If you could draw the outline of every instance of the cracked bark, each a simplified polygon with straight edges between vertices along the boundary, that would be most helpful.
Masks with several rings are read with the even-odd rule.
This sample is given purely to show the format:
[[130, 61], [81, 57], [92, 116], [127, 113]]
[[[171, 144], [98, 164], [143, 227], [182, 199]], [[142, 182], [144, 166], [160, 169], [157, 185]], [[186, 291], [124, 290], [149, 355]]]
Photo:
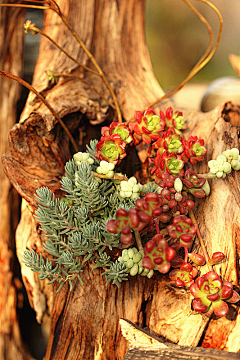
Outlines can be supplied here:
[[[240, 351], [240, 342], [237, 336], [239, 329], [238, 306], [226, 321], [223, 334], [219, 337], [218, 329], [219, 319], [210, 319], [191, 311], [189, 291], [173, 287], [169, 279], [156, 273], [151, 281], [139, 276], [121, 285], [120, 289], [113, 286], [106, 287], [98, 269], [92, 272], [87, 268], [83, 274], [84, 288], [78, 284], [71, 293], [66, 285], [59, 294], [54, 294], [53, 302], [51, 288], [39, 283], [35, 276], [22, 265], [23, 277], [31, 304], [36, 311], [38, 321], [41, 322], [45, 314], [52, 311], [50, 336], [45, 360], [66, 359], [70, 360], [85, 359], [122, 359], [128, 346], [120, 331], [119, 318], [125, 318], [141, 326], [147, 326], [157, 333], [180, 345], [197, 346], [206, 328], [208, 340], [217, 339], [213, 346], [231, 351]], [[153, 74], [144, 35], [144, 0], [111, 0], [107, 2], [103, 0], [59, 0], [58, 4], [84, 42], [94, 55], [106, 75], [116, 94], [125, 120], [131, 119], [135, 110], [142, 110], [164, 93]], [[32, 215], [36, 202], [34, 196], [36, 189], [41, 186], [47, 186], [61, 197], [60, 180], [64, 172], [64, 164], [72, 155], [73, 150], [66, 135], [44, 105], [40, 103], [34, 94], [30, 94], [19, 123], [11, 128], [9, 141], [11, 154], [3, 157], [4, 168], [8, 177], [21, 196], [27, 200], [28, 205], [23, 208], [21, 221], [17, 232], [16, 243], [19, 259], [24, 248], [42, 250], [43, 239]], [[78, 79], [60, 77], [56, 85], [50, 87], [45, 74], [46, 69], [57, 73], [66, 72], [77, 75], [81, 74], [85, 80], [94, 85], [104, 96], [110, 97], [99, 77], [83, 71], [44, 38], [41, 42], [40, 52], [34, 75], [33, 84], [46, 98], [65, 122], [79, 145], [79, 150], [83, 151], [89, 139], [99, 137], [99, 130], [102, 124], [106, 124], [116, 119], [116, 115], [106, 102], [92, 89]], [[197, 216], [209, 251], [222, 251], [228, 254], [228, 262], [218, 266], [226, 280], [238, 284], [239, 231], [240, 225], [238, 191], [239, 174], [228, 176], [226, 181], [212, 181], [212, 195], [197, 206]], [[207, 114], [184, 112], [190, 128], [185, 136], [196, 135], [205, 139], [208, 150], [208, 161], [211, 156], [215, 157], [229, 146], [226, 139], [231, 142], [231, 147], [238, 146], [238, 131], [230, 122], [226, 122], [222, 116], [222, 109], [219, 107]], [[50, 35], [82, 63], [87, 66], [92, 66], [86, 56], [55, 14], [49, 11], [45, 18], [44, 29]], [[206, 172], [206, 161], [198, 167], [199, 172]], [[167, 102], [160, 107], [164, 110], [171, 103]]]

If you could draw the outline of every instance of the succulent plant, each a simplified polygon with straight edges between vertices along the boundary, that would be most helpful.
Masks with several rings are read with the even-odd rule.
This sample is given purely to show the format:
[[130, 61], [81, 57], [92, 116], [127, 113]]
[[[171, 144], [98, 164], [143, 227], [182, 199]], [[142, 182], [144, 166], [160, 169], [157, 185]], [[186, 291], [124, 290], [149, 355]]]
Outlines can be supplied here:
[[225, 178], [227, 174], [229, 174], [230, 173], [232, 169], [231, 165], [227, 160], [227, 158], [223, 155], [222, 154], [218, 156], [216, 160], [211, 160], [208, 162], [208, 166], [210, 169], [210, 177]]
[[210, 257], [208, 261], [208, 264], [211, 265], [216, 265], [221, 263], [225, 261], [226, 259], [226, 255], [221, 252], [214, 252]]
[[225, 151], [221, 154], [218, 156], [216, 160], [210, 160], [208, 163], [209, 169], [210, 167], [209, 177], [214, 177], [223, 178], [227, 177], [225, 176], [230, 173], [232, 169], [236, 170], [240, 170], [240, 158], [239, 151], [237, 148], [233, 148]]
[[190, 193], [196, 197], [201, 198], [206, 196], [206, 193], [202, 188], [206, 182], [206, 179], [203, 178], [198, 176], [192, 169], [187, 169], [185, 172], [183, 180], [183, 182], [186, 187]]
[[110, 136], [114, 134], [118, 134], [121, 138], [122, 141], [128, 144], [132, 142], [133, 140], [133, 136], [132, 138], [131, 132], [127, 125], [123, 123], [116, 122], [112, 122], [109, 127], [106, 126], [102, 127], [101, 132], [102, 136]]
[[170, 236], [174, 239], [179, 239], [179, 244], [184, 247], [188, 248], [192, 245], [193, 236], [196, 232], [197, 230], [197, 226], [192, 223], [192, 220], [184, 215], [178, 215], [173, 218], [173, 224], [167, 226], [167, 230]]
[[184, 147], [184, 151], [181, 156], [183, 161], [186, 162], [190, 159], [191, 164], [194, 165], [203, 160], [206, 156], [207, 150], [205, 146], [204, 145], [204, 140], [202, 139], [198, 139], [198, 137], [196, 136], [189, 136], [191, 137], [187, 140], [183, 139], [182, 143]]
[[75, 153], [73, 156], [74, 162], [75, 160], [76, 165], [80, 165], [81, 163], [86, 162], [90, 164], [90, 165], [94, 163], [94, 159], [91, 158], [89, 153], [85, 152], [77, 152], [79, 153]]
[[131, 177], [130, 179], [126, 181], [124, 180], [120, 182], [120, 196], [123, 198], [131, 198], [131, 200], [135, 200], [139, 198], [140, 196], [140, 192], [142, 188], [142, 185], [137, 183], [137, 179], [135, 177]]
[[144, 267], [148, 269], [152, 269], [157, 270], [162, 273], [166, 273], [169, 271], [171, 264], [170, 266], [170, 261], [174, 258], [175, 254], [175, 250], [172, 248], [168, 246], [168, 243], [164, 237], [160, 234], [156, 234], [152, 239], [153, 240], [148, 241], [144, 249], [144, 255], [145, 255], [142, 261]]
[[155, 271], [144, 268], [142, 264], [142, 260], [144, 256], [143, 250], [139, 251], [138, 252], [137, 248], [133, 247], [134, 248], [124, 249], [122, 252], [122, 254], [118, 259], [119, 262], [124, 262], [125, 266], [132, 277], [138, 274], [139, 274], [143, 276], [148, 276], [146, 277], [150, 278], [153, 276], [154, 272]]
[[164, 116], [164, 114], [161, 110], [160, 113], [160, 118], [166, 123], [165, 130], [167, 130], [171, 127], [174, 128], [175, 132], [181, 135], [181, 130], [185, 130], [187, 127], [187, 125], [183, 116], [182, 112], [177, 111], [174, 113], [173, 114], [173, 110], [170, 106], [169, 109], [168, 107]]
[[182, 176], [184, 173], [183, 169], [184, 163], [180, 155], [174, 154], [175, 153], [169, 154], [165, 151], [162, 155], [157, 155], [154, 161], [155, 167], [150, 171], [153, 175], [155, 172], [155, 176], [159, 178], [161, 177], [161, 173], [164, 171], [168, 172], [169, 174]]
[[195, 253], [188, 253], [188, 256], [190, 260], [196, 264], [196, 265], [201, 266], [205, 265], [206, 262], [204, 257], [202, 255]]
[[115, 166], [113, 163], [110, 163], [106, 161], [102, 160], [100, 163], [100, 166], [97, 167], [96, 171], [99, 175], [100, 174], [106, 175], [107, 178], [113, 178], [114, 174], [114, 170]]
[[114, 134], [110, 136], [106, 135], [101, 137], [100, 141], [96, 144], [96, 148], [95, 157], [98, 159], [107, 161], [116, 165], [118, 163], [126, 156], [126, 150], [125, 152], [126, 143], [122, 141], [121, 137], [117, 134]]
[[163, 201], [161, 197], [156, 193], [149, 193], [144, 196], [146, 197], [136, 200], [136, 208], [138, 211], [138, 215], [141, 220], [145, 222], [145, 221], [149, 222], [151, 220], [152, 216], [157, 217], [162, 214], [161, 213], [161, 206], [163, 205]]
[[198, 270], [190, 264], [188, 263], [183, 263], [180, 267], [180, 269], [173, 269], [169, 274], [170, 279], [175, 281], [176, 286], [181, 287], [186, 286], [184, 287], [188, 287], [194, 283], [194, 281], [193, 279], [197, 276]]
[[240, 296], [237, 292], [233, 290], [233, 284], [225, 280], [222, 281], [217, 273], [213, 271], [211, 271], [199, 277], [195, 281], [195, 283], [190, 286], [190, 291], [194, 298], [192, 305], [195, 311], [202, 312], [207, 312], [211, 313], [212, 311], [218, 316], [225, 316], [228, 312], [228, 306], [226, 302], [234, 303], [240, 300]]
[[161, 136], [152, 146], [152, 148], [157, 149], [157, 155], [162, 155], [164, 151], [167, 151], [170, 155], [170, 153], [174, 153], [181, 154], [184, 150], [184, 148], [182, 144], [182, 139], [181, 135], [176, 133], [174, 128], [170, 127], [167, 131], [164, 131], [161, 135]]
[[148, 108], [143, 114], [141, 111], [136, 111], [135, 114], [135, 120], [130, 122], [129, 125], [130, 129], [133, 131], [134, 143], [137, 144], [141, 141], [146, 142], [144, 143], [150, 144], [153, 140], [157, 140], [159, 138], [160, 134], [164, 129], [165, 125], [165, 121], [160, 118], [152, 108]]
[[135, 231], [139, 231], [143, 229], [148, 223], [148, 221], [142, 221], [138, 215], [138, 213], [136, 209], [132, 208], [127, 211], [123, 209], [119, 209], [116, 213], [117, 220], [113, 219], [109, 220], [106, 225], [107, 230], [112, 233], [117, 233], [121, 232], [121, 241], [126, 244], [128, 244], [132, 241], [132, 237], [131, 228]]

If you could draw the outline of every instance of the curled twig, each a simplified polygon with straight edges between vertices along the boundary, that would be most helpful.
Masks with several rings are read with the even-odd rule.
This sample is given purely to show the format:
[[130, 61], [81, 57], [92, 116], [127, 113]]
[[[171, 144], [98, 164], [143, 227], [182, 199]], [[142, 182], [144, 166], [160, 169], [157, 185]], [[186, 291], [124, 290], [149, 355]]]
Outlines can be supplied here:
[[18, 77], [14, 75], [1, 70], [0, 71], [0, 75], [1, 75], [16, 81], [27, 88], [35, 94], [45, 105], [51, 112], [58, 121], [67, 134], [73, 146], [75, 151], [78, 152], [78, 148], [76, 143], [69, 130], [62, 120], [56, 112], [44, 97], [31, 85], [25, 81]]

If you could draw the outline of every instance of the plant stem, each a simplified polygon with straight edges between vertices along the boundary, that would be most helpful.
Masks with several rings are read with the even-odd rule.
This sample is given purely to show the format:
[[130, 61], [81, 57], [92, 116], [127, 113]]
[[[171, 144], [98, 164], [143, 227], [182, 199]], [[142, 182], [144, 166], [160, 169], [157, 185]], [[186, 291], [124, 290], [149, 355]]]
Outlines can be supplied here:
[[51, 9], [51, 7], [49, 6], [39, 6], [35, 5], [19, 4], [8, 4], [0, 3], [0, 7], [14, 7], [29, 8], [44, 10]]
[[126, 181], [129, 179], [125, 176], [117, 175], [116, 174], [112, 177], [114, 178], [109, 178], [105, 175], [101, 174], [99, 174], [96, 172], [92, 171], [93, 175], [100, 178], [111, 180], [122, 180], [120, 181], [124, 180]]
[[208, 264], [209, 260], [209, 255], [208, 255], [206, 247], [204, 241], [200, 232], [198, 224], [196, 219], [192, 210], [189, 210], [189, 215], [193, 223], [193, 224], [197, 226], [197, 233], [199, 240], [203, 253], [204, 256], [209, 269], [211, 271], [213, 270], [212, 266]]
[[184, 246], [185, 254], [184, 262], [187, 262], [188, 256], [188, 249], [185, 247]]
[[160, 234], [159, 223], [159, 219], [156, 219], [154, 220], [157, 233], [158, 234]]
[[16, 81], [27, 88], [35, 94], [45, 105], [51, 112], [58, 121], [68, 136], [73, 146], [75, 151], [78, 152], [78, 148], [76, 143], [71, 134], [69, 130], [62, 120], [55, 111], [45, 98], [31, 85], [25, 81], [18, 77], [12, 74], [0, 70], [0, 75], [1, 75]]
[[122, 117], [119, 105], [115, 94], [104, 74], [101, 68], [92, 54], [78, 35], [74, 30], [69, 23], [67, 19], [62, 13], [59, 7], [56, 3], [55, 1], [51, 0], [51, 3], [55, 6], [51, 7], [60, 17], [64, 23], [81, 46], [84, 51], [88, 56], [90, 60], [97, 70], [103, 81], [107, 87], [111, 95], [116, 108], [118, 120], [118, 122], [122, 122]]
[[137, 245], [139, 251], [142, 250], [143, 250], [143, 248], [140, 235], [139, 231], [134, 231], [135, 235], [135, 237]]

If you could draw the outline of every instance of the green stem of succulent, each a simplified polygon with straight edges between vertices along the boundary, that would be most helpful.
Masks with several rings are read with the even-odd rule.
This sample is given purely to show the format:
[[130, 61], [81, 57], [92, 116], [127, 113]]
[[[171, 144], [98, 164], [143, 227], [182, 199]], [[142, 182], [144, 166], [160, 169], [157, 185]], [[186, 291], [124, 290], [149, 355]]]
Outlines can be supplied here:
[[199, 239], [200, 245], [202, 249], [203, 253], [204, 256], [209, 269], [209, 271], [211, 271], [213, 270], [212, 266], [208, 264], [209, 260], [209, 255], [208, 255], [206, 247], [200, 231], [199, 228], [198, 223], [196, 219], [192, 210], [189, 210], [189, 215], [193, 223], [193, 224], [197, 226], [197, 235]]
[[120, 109], [117, 98], [113, 90], [108, 81], [101, 68], [98, 64], [95, 58], [91, 52], [88, 49], [84, 43], [68, 22], [67, 18], [63, 15], [59, 7], [55, 1], [51, 0], [51, 4], [53, 4], [53, 7], [51, 7], [60, 17], [69, 30], [75, 38], [89, 58], [92, 63], [98, 72], [109, 91], [111, 95], [116, 108], [117, 115], [118, 119], [118, 122], [122, 122], [122, 117]]
[[134, 231], [135, 235], [135, 237], [137, 245], [139, 251], [142, 250], [143, 250], [143, 248], [140, 235], [139, 231]]
[[16, 81], [27, 88], [35, 94], [45, 105], [51, 112], [58, 121], [68, 136], [73, 146], [75, 151], [78, 152], [78, 147], [76, 143], [69, 130], [62, 120], [55, 111], [45, 98], [31, 85], [25, 81], [18, 77], [12, 74], [0, 70], [0, 75], [1, 75]]

